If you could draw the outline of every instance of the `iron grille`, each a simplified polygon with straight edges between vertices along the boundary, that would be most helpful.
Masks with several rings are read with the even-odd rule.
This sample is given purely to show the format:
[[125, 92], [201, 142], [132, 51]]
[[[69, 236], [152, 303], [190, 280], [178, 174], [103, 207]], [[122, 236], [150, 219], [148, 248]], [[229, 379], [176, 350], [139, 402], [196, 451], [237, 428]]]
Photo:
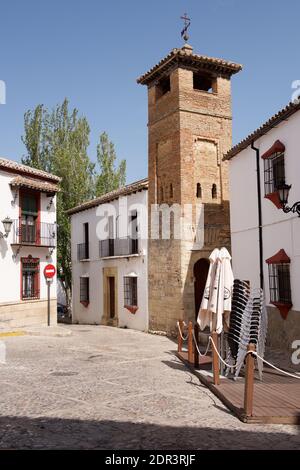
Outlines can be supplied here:
[[277, 191], [278, 187], [285, 183], [285, 168], [284, 153], [275, 153], [273, 156], [264, 160], [264, 169], [265, 191], [265, 195], [271, 194]]
[[270, 299], [272, 303], [292, 304], [291, 292], [290, 269], [290, 263], [281, 263], [279, 264], [269, 264], [269, 275], [270, 295]]
[[23, 259], [22, 262], [22, 299], [38, 299], [40, 294], [39, 289], [39, 260]]
[[87, 277], [80, 277], [80, 302], [89, 303], [89, 278]]
[[88, 260], [89, 258], [89, 243], [82, 243], [77, 245], [77, 255], [78, 261], [84, 260]]
[[124, 277], [124, 305], [129, 306], [137, 306], [137, 277]]

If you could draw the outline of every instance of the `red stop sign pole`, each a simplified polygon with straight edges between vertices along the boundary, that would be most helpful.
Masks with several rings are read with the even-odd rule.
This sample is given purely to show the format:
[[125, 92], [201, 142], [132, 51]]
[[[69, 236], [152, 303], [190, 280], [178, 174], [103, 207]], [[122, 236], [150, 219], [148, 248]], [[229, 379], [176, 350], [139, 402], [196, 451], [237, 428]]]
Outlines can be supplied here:
[[50, 264], [48, 264], [44, 269], [44, 276], [46, 280], [47, 286], [47, 321], [49, 327], [50, 325], [50, 288], [53, 278], [54, 277], [56, 273], [56, 269], [54, 265]]

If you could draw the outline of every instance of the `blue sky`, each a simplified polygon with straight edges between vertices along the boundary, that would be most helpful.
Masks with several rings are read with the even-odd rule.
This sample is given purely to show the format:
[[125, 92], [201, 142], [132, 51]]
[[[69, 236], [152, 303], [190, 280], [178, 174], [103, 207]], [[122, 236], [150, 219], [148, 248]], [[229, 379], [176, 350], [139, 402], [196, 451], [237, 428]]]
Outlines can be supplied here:
[[115, 144], [119, 158], [126, 158], [128, 166], [127, 177], [128, 182], [147, 176], [147, 97], [146, 88], [136, 84], [136, 78], [154, 65], [173, 48], [181, 46], [180, 32], [182, 27], [180, 16], [186, 11], [192, 19], [189, 41], [196, 53], [209, 55], [239, 62], [244, 65], [244, 71], [233, 78], [233, 144], [241, 139], [290, 101], [292, 92], [291, 81], [300, 79], [300, 59], [298, 50], [300, 31], [299, 25], [300, 5], [299, 0], [209, 0], [126, 0], [59, 0], [0, 0], [0, 79], [6, 82], [7, 92], [6, 105], [0, 105], [0, 155], [9, 158], [19, 160], [25, 152], [21, 139], [24, 111], [42, 103], [51, 108], [68, 96], [72, 105], [88, 118], [91, 129], [90, 157], [94, 160], [99, 133], [106, 130]]

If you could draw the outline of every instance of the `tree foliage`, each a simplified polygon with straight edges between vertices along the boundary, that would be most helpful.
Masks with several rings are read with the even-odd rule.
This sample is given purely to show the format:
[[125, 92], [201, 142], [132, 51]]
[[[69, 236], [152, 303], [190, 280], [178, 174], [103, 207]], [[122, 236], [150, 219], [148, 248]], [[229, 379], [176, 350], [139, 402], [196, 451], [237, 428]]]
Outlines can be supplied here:
[[97, 161], [100, 169], [100, 173], [96, 178], [96, 196], [100, 196], [109, 192], [117, 189], [125, 185], [126, 177], [126, 161], [124, 160], [121, 161], [118, 167], [116, 167], [116, 154], [114, 144], [110, 141], [106, 132], [105, 132], [100, 135], [100, 139], [97, 148]]
[[113, 145], [109, 140], [107, 134], [103, 133], [100, 137], [101, 149], [98, 148], [98, 158], [101, 174], [96, 173], [95, 164], [91, 162], [88, 152], [90, 128], [86, 118], [79, 116], [77, 109], [70, 110], [68, 101], [66, 98], [61, 105], [57, 105], [53, 110], [49, 111], [43, 105], [39, 105], [33, 110], [27, 111], [24, 116], [24, 133], [22, 140], [28, 153], [23, 158], [21, 163], [50, 172], [62, 178], [60, 187], [61, 191], [57, 194], [57, 213], [58, 235], [57, 257], [58, 273], [61, 279], [67, 298], [68, 305], [70, 305], [71, 281], [72, 272], [71, 271], [70, 220], [65, 211], [99, 194], [103, 191], [115, 189], [125, 182], [125, 161], [122, 162], [114, 173], [114, 166], [116, 158]]

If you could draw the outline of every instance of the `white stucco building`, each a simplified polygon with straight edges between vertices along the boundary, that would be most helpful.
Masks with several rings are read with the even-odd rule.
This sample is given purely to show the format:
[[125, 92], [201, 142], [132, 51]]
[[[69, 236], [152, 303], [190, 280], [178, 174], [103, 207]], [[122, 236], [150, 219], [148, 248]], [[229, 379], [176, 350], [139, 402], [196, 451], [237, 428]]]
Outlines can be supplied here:
[[[0, 219], [1, 223], [0, 230], [0, 327], [21, 327], [30, 325], [47, 324], [47, 287], [43, 273], [44, 267], [50, 263], [56, 265], [56, 195], [60, 178], [45, 172], [0, 157]], [[51, 288], [51, 324], [56, 324], [56, 281], [54, 278]]]
[[[262, 274], [269, 315], [268, 344], [274, 347], [291, 351], [292, 341], [300, 338], [300, 219], [297, 212], [284, 213], [277, 188], [287, 185], [291, 185], [288, 203], [288, 207], [300, 200], [300, 160], [299, 156], [300, 140], [300, 105], [291, 103], [232, 149], [225, 157], [230, 163], [230, 193], [232, 249], [234, 274], [236, 278], [250, 281], [253, 286], [260, 287], [260, 271]], [[261, 202], [261, 225], [259, 221], [259, 198]], [[259, 189], [258, 173], [260, 177], [260, 193]]]
[[132, 184], [82, 204], [68, 212], [71, 218], [72, 280], [72, 315], [74, 323], [91, 324], [99, 324], [131, 328], [143, 331], [148, 331], [148, 314], [147, 239], [148, 222], [147, 207], [148, 181], [145, 179]]

